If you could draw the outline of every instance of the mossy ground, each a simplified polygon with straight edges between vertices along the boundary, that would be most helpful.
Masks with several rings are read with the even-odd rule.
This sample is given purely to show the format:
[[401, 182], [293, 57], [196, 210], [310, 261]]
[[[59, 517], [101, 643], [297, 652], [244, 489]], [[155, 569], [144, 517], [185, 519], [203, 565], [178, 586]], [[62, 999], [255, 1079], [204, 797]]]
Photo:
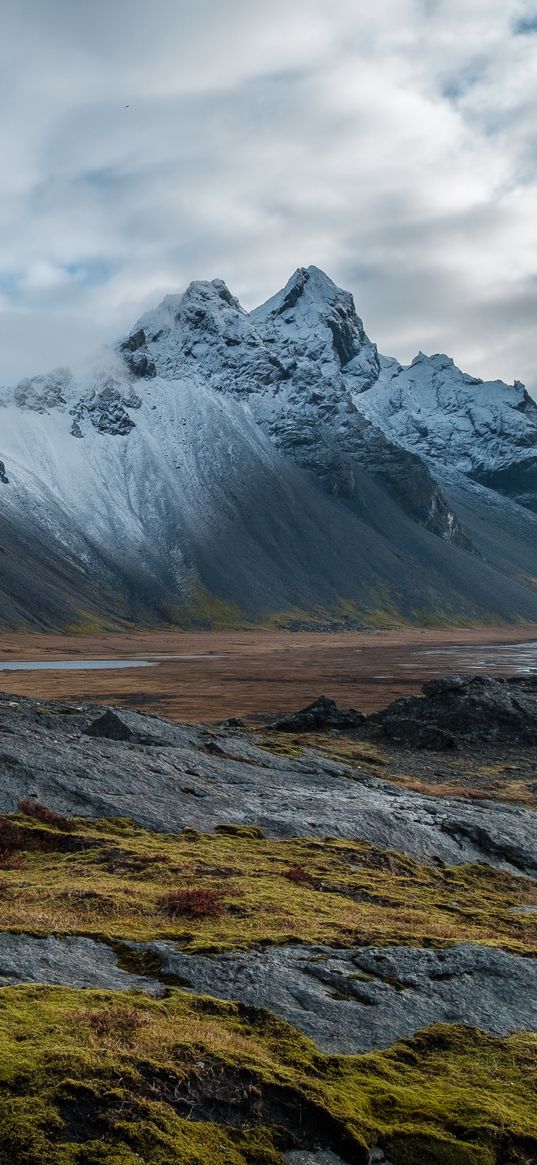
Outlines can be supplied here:
[[333, 606], [316, 605], [308, 609], [295, 608], [274, 613], [267, 618], [263, 625], [270, 630], [288, 629], [335, 631], [343, 630], [394, 629], [409, 626], [409, 621], [403, 617], [389, 597], [383, 592], [380, 597], [379, 606], [374, 602], [359, 606], [356, 601], [348, 598], [342, 598]]
[[294, 1029], [263, 1012], [171, 990], [166, 999], [156, 1001], [138, 993], [122, 994], [27, 986], [0, 990], [0, 1165], [238, 1165], [283, 1165], [282, 1151], [295, 1147], [330, 1147], [350, 1162], [365, 1165], [370, 1144], [381, 1143], [395, 1165], [504, 1165], [534, 1161], [537, 1150], [537, 1038], [527, 1035], [498, 1040], [471, 1029], [435, 1027], [386, 1051], [355, 1057], [324, 1056]]
[[[21, 835], [15, 852], [3, 857], [0, 872], [0, 929], [38, 934], [86, 934], [113, 940], [146, 940], [164, 938], [180, 942], [183, 950], [212, 952], [296, 941], [342, 945], [397, 943], [440, 946], [462, 941], [478, 942], [529, 955], [536, 951], [537, 915], [514, 913], [512, 907], [537, 904], [537, 887], [533, 881], [479, 865], [449, 868], [426, 865], [408, 857], [361, 842], [332, 839], [266, 839], [254, 828], [222, 827], [210, 836], [189, 829], [176, 836], [154, 833], [117, 819], [98, 822], [80, 818], [70, 833], [21, 816], [16, 819]], [[211, 891], [220, 897], [223, 910], [214, 917], [171, 917], [165, 901], [168, 894], [186, 890]]]
[[[381, 1144], [394, 1165], [532, 1165], [537, 1159], [537, 1037], [523, 1034], [500, 1040], [468, 1028], [436, 1026], [383, 1052], [354, 1057], [325, 1055], [293, 1028], [263, 1012], [233, 1003], [198, 997], [173, 987], [158, 1001], [144, 994], [27, 986], [0, 989], [0, 1165], [283, 1165], [283, 1152], [291, 1148], [330, 1148], [351, 1164], [366, 1165], [369, 1145]], [[536, 883], [483, 866], [435, 867], [358, 841], [265, 838], [255, 826], [225, 826], [208, 836], [189, 828], [179, 835], [156, 834], [123, 820], [56, 819], [33, 813], [0, 820], [0, 928], [36, 934], [91, 934], [110, 942], [123, 959], [133, 958], [127, 941], [165, 938], [179, 943], [182, 950], [210, 952], [297, 940], [339, 945], [397, 943], [441, 946], [464, 940], [496, 945], [530, 956], [536, 951], [537, 917], [513, 912], [512, 907], [537, 903]], [[182, 917], [167, 910], [166, 899], [183, 891], [214, 895], [221, 907], [214, 914]], [[158, 973], [158, 966], [132, 966], [141, 973]], [[372, 750], [372, 767], [383, 758]]]
[[[384, 749], [374, 741], [356, 739], [351, 735], [341, 732], [310, 732], [300, 735], [277, 732], [267, 732], [263, 729], [256, 729], [253, 733], [256, 745], [274, 754], [292, 757], [304, 756], [311, 752], [324, 756], [344, 764], [368, 771], [374, 774], [385, 776], [382, 770], [390, 764]], [[349, 778], [353, 775], [349, 769]]]

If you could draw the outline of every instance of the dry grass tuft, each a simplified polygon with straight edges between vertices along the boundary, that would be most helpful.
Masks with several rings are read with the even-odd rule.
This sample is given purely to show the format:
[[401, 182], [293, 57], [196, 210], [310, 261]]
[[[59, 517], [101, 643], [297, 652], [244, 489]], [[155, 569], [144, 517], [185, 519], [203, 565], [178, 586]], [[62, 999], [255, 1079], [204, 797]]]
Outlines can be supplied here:
[[209, 888], [189, 888], [170, 892], [163, 897], [162, 904], [167, 913], [173, 918], [180, 916], [191, 918], [221, 917], [224, 912], [224, 904], [219, 893]]
[[48, 807], [30, 799], [24, 799], [18, 802], [19, 811], [27, 817], [49, 826], [65, 832], [73, 832], [76, 827], [76, 823], [62, 815], [57, 813]]
[[285, 871], [284, 875], [288, 880], [297, 884], [305, 883], [308, 884], [312, 884], [313, 880], [311, 874], [302, 865], [294, 864]]

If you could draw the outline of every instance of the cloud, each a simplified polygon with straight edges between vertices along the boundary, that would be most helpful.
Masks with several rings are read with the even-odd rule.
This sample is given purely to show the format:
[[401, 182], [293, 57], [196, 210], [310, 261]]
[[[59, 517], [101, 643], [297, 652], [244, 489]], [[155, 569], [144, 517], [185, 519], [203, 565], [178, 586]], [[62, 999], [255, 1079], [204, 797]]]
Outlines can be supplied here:
[[516, 35], [528, 35], [537, 33], [537, 12], [533, 15], [529, 14], [518, 18], [514, 23], [513, 30]]
[[248, 307], [268, 297], [298, 265], [316, 263], [353, 291], [369, 332], [383, 350], [409, 361], [418, 348], [446, 350], [473, 373], [537, 383], [535, 336], [537, 221], [534, 211], [537, 190], [536, 135], [537, 43], [534, 6], [518, 0], [383, 0], [367, 7], [352, 0], [294, 0], [218, 0], [96, 0], [90, 5], [73, 5], [71, 0], [4, 0], [0, 71], [2, 173], [0, 179], [0, 383], [86, 354], [95, 343], [116, 339], [150, 304], [194, 278], [223, 277]]

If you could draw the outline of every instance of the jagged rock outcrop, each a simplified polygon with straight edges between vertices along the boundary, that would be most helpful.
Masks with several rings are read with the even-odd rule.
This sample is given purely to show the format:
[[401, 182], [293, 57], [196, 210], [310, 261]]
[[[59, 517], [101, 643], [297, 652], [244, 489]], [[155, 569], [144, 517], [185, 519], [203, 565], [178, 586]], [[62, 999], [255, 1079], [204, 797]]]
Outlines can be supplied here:
[[172, 726], [155, 718], [120, 710], [107, 709], [103, 715], [92, 721], [84, 730], [85, 735], [96, 738], [117, 741], [126, 741], [144, 746], [157, 746], [176, 743], [177, 737]]
[[423, 685], [424, 696], [398, 699], [371, 719], [380, 722], [386, 735], [395, 742], [417, 747], [452, 747], [457, 742], [479, 741], [516, 742], [532, 745], [537, 743], [537, 680], [504, 679], [483, 675], [455, 675], [429, 681]]
[[46, 375], [41, 375], [22, 379], [13, 391], [13, 399], [19, 409], [45, 413], [51, 409], [61, 408], [66, 405], [68, 392], [73, 382], [73, 374], [69, 368], [59, 368]]
[[351, 731], [358, 728], [366, 722], [366, 718], [364, 714], [353, 709], [340, 709], [334, 700], [321, 696], [302, 710], [280, 717], [269, 725], [270, 729], [282, 732], [313, 732], [333, 729]]
[[83, 437], [86, 420], [100, 433], [112, 436], [125, 436], [135, 427], [135, 423], [127, 410], [138, 410], [141, 406], [141, 400], [131, 384], [125, 384], [114, 371], [103, 373], [97, 380], [97, 384], [78, 400], [70, 410], [73, 420], [70, 433], [77, 437]]
[[520, 382], [508, 385], [499, 380], [483, 381], [458, 369], [451, 358], [443, 354], [427, 356], [420, 352], [409, 367], [403, 367], [393, 360], [382, 360], [379, 378], [356, 398], [358, 408], [400, 444], [424, 457], [432, 468], [448, 475], [459, 474], [507, 496], [534, 511], [537, 507], [537, 405]]
[[120, 350], [126, 363], [134, 376], [144, 379], [153, 379], [157, 374], [155, 365], [153, 361], [148, 355], [146, 349], [146, 337], [144, 329], [140, 328], [129, 336], [124, 342], [120, 344]]

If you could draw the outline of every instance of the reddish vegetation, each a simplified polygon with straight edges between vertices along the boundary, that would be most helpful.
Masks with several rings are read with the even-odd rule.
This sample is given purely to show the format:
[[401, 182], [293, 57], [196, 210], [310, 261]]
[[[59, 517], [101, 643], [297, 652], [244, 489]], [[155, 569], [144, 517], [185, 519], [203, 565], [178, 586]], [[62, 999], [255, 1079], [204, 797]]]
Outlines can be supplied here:
[[210, 889], [198, 888], [191, 888], [168, 893], [163, 899], [163, 905], [171, 917], [182, 916], [193, 918], [208, 917], [218, 917], [222, 915], [224, 907], [220, 894]]
[[[26, 848], [25, 834], [19, 827], [6, 817], [0, 817], [0, 862], [3, 864], [9, 859], [12, 854], [21, 849]], [[6, 868], [4, 864], [2, 868]]]
[[55, 812], [46, 806], [32, 800], [26, 799], [22, 799], [18, 804], [19, 811], [26, 816], [42, 823], [66, 832], [70, 832], [74, 830], [75, 826], [74, 822], [67, 818]]
[[289, 880], [297, 884], [304, 883], [312, 883], [312, 877], [304, 867], [298, 864], [296, 864], [289, 867], [285, 872], [285, 877]]
[[19, 870], [25, 867], [23, 859], [16, 856], [8, 851], [0, 849], [0, 870], [10, 871], [8, 870]]

